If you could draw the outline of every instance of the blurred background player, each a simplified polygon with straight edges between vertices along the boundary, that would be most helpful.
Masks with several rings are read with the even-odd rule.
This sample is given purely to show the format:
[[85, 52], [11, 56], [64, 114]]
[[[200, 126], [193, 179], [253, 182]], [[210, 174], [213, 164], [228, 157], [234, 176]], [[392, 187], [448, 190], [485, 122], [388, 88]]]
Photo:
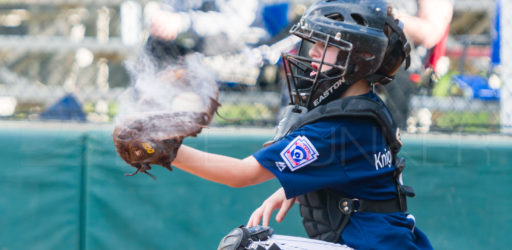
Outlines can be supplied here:
[[168, 1], [159, 4], [152, 2], [145, 9], [150, 34], [145, 46], [154, 61], [161, 67], [175, 63], [178, 58], [193, 52], [198, 52], [205, 56], [204, 62], [206, 67], [213, 72], [221, 90], [242, 90], [246, 89], [270, 91], [277, 91], [282, 76], [279, 61], [281, 51], [287, 50], [297, 42], [295, 38], [291, 41], [288, 31], [292, 24], [298, 19], [305, 9], [304, 5], [287, 0], [271, 1], [250, 0], [246, 1], [227, 0], [195, 1], [190, 2]]
[[[256, 18], [256, 12], [258, 8], [258, 0], [238, 1], [232, 1], [170, 1], [162, 3], [153, 3], [147, 7], [145, 11], [150, 19], [148, 20], [150, 28], [150, 36], [147, 42], [147, 46], [155, 57], [160, 58], [173, 58], [191, 51], [199, 51], [207, 55], [222, 53], [224, 49], [239, 48], [245, 44], [245, 35], [253, 34], [257, 34], [255, 39], [258, 40], [266, 34], [264, 30], [251, 27]], [[207, 46], [213, 46], [216, 48], [210, 48]]]
[[161, 61], [170, 60], [194, 51], [199, 52], [207, 56], [239, 52], [248, 46], [255, 46], [274, 41], [277, 36], [282, 33], [288, 25], [288, 1], [277, 1], [265, 4], [257, 0], [247, 0], [243, 1], [231, 0], [175, 1], [170, 0], [163, 3], [154, 2], [148, 5], [145, 10], [150, 33], [146, 46], [154, 57]]
[[[405, 128], [407, 118], [409, 114], [409, 103], [411, 96], [418, 93], [420, 85], [420, 79], [425, 73], [429, 74], [436, 66], [437, 60], [445, 54], [446, 42], [449, 31], [449, 25], [452, 19], [453, 11], [453, 3], [449, 0], [388, 0], [393, 7], [393, 13], [404, 25], [404, 32], [413, 46], [411, 53], [411, 65], [408, 70], [400, 69], [396, 75], [397, 82], [401, 84], [390, 84], [385, 87], [386, 96], [386, 103], [390, 109], [395, 120], [400, 128]], [[427, 92], [431, 91], [432, 86], [424, 86]], [[432, 82], [427, 79], [426, 85], [430, 85]], [[426, 72], [425, 69], [430, 69]]]

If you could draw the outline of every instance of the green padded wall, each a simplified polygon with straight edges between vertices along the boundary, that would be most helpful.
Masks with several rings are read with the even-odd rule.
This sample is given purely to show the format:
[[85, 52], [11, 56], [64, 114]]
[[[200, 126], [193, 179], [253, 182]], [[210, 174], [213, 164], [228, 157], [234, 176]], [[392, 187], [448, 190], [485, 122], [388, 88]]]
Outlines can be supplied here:
[[[140, 174], [130, 177], [123, 175], [134, 171], [116, 155], [110, 136], [111, 126], [100, 127], [75, 125], [68, 128], [64, 125], [47, 129], [43, 126], [0, 126], [0, 194], [0, 249], [215, 249], [220, 239], [233, 228], [246, 223], [250, 214], [270, 194], [280, 186], [276, 179], [260, 185], [239, 189], [235, 189], [198, 178], [178, 169], [170, 172], [158, 166], [151, 171], [158, 178], [155, 182], [150, 177]], [[507, 249], [512, 243], [512, 173], [512, 140], [508, 137], [425, 136], [405, 136], [402, 155], [408, 159], [403, 181], [415, 187], [417, 196], [409, 201], [409, 209], [416, 216], [417, 224], [429, 237], [436, 249]], [[260, 148], [263, 142], [271, 136], [271, 131], [251, 133], [247, 130], [211, 131], [207, 130], [197, 138], [186, 139], [185, 144], [211, 152], [243, 158]], [[270, 222], [278, 234], [305, 236], [296, 205], [282, 223]]]
[[436, 137], [432, 138], [426, 137], [406, 140], [402, 153], [408, 163], [405, 177], [405, 181], [413, 185], [418, 196], [410, 200], [410, 209], [416, 217], [418, 223], [428, 236], [436, 249], [509, 249], [512, 244], [512, 177], [512, 139], [505, 137], [503, 139], [479, 137], [468, 138], [458, 136]]
[[84, 137], [82, 133], [71, 131], [13, 129], [0, 130], [0, 249], [78, 249], [80, 244], [81, 216], [82, 212], [80, 204], [81, 191], [81, 174], [83, 162]]

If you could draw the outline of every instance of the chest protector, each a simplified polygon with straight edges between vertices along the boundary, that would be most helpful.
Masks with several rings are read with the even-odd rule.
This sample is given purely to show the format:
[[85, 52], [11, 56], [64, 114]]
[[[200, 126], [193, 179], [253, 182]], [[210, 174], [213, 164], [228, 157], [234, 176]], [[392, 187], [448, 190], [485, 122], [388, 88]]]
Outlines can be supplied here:
[[355, 198], [346, 198], [342, 197], [337, 193], [328, 189], [319, 190], [302, 195], [298, 197], [300, 204], [300, 213], [303, 218], [303, 223], [306, 231], [310, 238], [331, 242], [338, 242], [341, 234], [348, 223], [352, 213], [357, 212], [375, 212], [379, 213], [402, 212], [407, 212], [406, 200], [406, 196], [414, 197], [414, 192], [411, 187], [403, 186], [401, 180], [401, 173], [405, 166], [405, 161], [396, 157], [402, 145], [398, 129], [393, 120], [388, 109], [380, 99], [376, 100], [363, 96], [352, 96], [336, 100], [311, 110], [294, 123], [288, 131], [288, 133], [307, 124], [315, 122], [321, 119], [338, 117], [347, 118], [370, 118], [377, 122], [384, 136], [393, 156], [393, 163], [396, 167], [393, 180], [397, 188], [397, 198], [391, 200], [381, 201], [374, 201]]

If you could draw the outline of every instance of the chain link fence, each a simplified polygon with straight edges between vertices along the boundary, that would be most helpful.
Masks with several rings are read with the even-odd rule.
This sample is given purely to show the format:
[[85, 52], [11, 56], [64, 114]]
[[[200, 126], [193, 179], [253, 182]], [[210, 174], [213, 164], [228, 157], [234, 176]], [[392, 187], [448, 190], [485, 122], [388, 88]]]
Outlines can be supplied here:
[[439, 59], [435, 68], [425, 70], [418, 75], [412, 74], [410, 78], [416, 84], [408, 102], [408, 109], [399, 109], [401, 113], [406, 115], [403, 126], [410, 132], [416, 132], [423, 133], [431, 131], [445, 132], [486, 133], [496, 133], [505, 132], [504, 127], [511, 123], [505, 113], [509, 113], [506, 103], [511, 88], [507, 86], [507, 78], [503, 71], [506, 62], [500, 60], [510, 47], [506, 40], [500, 39], [508, 30], [501, 28], [507, 26], [507, 18], [499, 13], [506, 13], [505, 6], [500, 6], [501, 0], [491, 1], [453, 1], [454, 5], [453, 16], [447, 41], [445, 55]]
[[[76, 99], [88, 122], [110, 122], [115, 117], [118, 107], [117, 97], [131, 84], [130, 74], [124, 65], [127, 60], [133, 60], [141, 50], [148, 35], [147, 25], [144, 21], [150, 1], [50, 1], [9, 0], [0, 2], [0, 118], [14, 120], [39, 120], [42, 114], [71, 93]], [[488, 133], [510, 133], [512, 125], [512, 69], [510, 65], [511, 44], [507, 42], [512, 32], [505, 29], [512, 21], [507, 15], [497, 15], [512, 8], [510, 1], [491, 0], [475, 1], [453, 1], [454, 11], [447, 42], [445, 56], [441, 58], [435, 71], [422, 71], [417, 74], [404, 73], [404, 78], [413, 84], [404, 102], [392, 102], [399, 99], [391, 94], [389, 89], [379, 88], [379, 92], [401, 120], [403, 128], [412, 133], [443, 132]], [[219, 113], [227, 119], [216, 118], [213, 126], [258, 126], [273, 127], [277, 122], [280, 108], [287, 103], [287, 94], [284, 88], [284, 81], [279, 64], [267, 63], [246, 63], [254, 59], [255, 52], [260, 57], [262, 50], [254, 51], [250, 47], [267, 48], [260, 44], [248, 41], [249, 47], [223, 48], [232, 45], [222, 38], [209, 40], [222, 54], [205, 56], [205, 63], [214, 73], [219, 83], [221, 107]], [[306, 7], [311, 1], [289, 1], [288, 13], [290, 22]], [[278, 33], [274, 38], [267, 39], [268, 44], [276, 43], [280, 38]], [[186, 43], [190, 37], [177, 37]], [[261, 1], [269, 4], [277, 1]]]

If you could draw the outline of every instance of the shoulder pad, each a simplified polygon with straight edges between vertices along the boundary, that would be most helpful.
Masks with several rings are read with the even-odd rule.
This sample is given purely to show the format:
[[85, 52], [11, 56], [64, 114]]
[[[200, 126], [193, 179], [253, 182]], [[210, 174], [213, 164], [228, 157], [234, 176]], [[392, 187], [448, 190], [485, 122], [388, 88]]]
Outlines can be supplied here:
[[399, 131], [389, 111], [383, 102], [379, 98], [377, 101], [365, 96], [349, 96], [351, 97], [342, 98], [314, 108], [302, 117], [292, 126], [288, 132], [289, 133], [303, 126], [317, 121], [321, 119], [336, 117], [350, 117], [359, 118], [364, 117], [373, 119], [378, 123], [391, 149], [394, 154], [398, 153], [402, 145], [400, 138]]

